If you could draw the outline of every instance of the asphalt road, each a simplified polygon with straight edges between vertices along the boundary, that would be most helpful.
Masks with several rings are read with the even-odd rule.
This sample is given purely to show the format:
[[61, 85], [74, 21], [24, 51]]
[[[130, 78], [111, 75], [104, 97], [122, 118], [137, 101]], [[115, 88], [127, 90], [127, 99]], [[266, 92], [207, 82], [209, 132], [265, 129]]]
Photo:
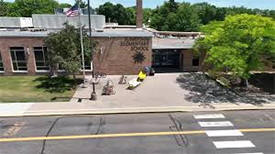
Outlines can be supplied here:
[[223, 154], [244, 153], [275, 154], [275, 111], [267, 110], [259, 111], [238, 111], [222, 112], [178, 113], [144, 114], [99, 115], [97, 116], [76, 116], [54, 117], [38, 117], [6, 118], [0, 119], [0, 154]]

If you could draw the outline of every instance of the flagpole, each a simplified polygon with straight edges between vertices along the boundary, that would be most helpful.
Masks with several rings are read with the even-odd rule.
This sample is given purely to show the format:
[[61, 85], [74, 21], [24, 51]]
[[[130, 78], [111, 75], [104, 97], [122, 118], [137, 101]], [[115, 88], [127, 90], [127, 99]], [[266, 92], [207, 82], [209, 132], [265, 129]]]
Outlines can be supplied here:
[[82, 28], [81, 19], [81, 15], [79, 3], [78, 2], [79, 17], [79, 24], [80, 36], [81, 50], [82, 64], [83, 79], [83, 86], [81, 87], [86, 88], [85, 85], [85, 61], [84, 54], [83, 39]]

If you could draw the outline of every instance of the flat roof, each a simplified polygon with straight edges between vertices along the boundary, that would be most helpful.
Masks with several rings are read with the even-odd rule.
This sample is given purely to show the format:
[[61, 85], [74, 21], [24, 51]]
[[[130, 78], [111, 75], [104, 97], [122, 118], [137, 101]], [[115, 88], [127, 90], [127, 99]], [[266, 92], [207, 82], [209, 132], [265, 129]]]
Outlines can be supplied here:
[[153, 38], [153, 44], [152, 49], [192, 49], [194, 44], [195, 44], [195, 39], [189, 38], [184, 38], [180, 39], [176, 38]]
[[92, 33], [92, 37], [153, 37], [153, 33], [147, 31], [141, 30], [132, 30], [128, 29], [126, 30], [110, 29], [104, 29], [104, 32], [94, 32]]
[[[154, 35], [150, 32], [148, 32], [141, 30], [105, 30], [102, 32], [92, 32], [92, 37], [151, 37]], [[50, 32], [57, 32], [55, 31], [40, 31], [36, 32], [26, 31], [13, 31], [15, 30], [7, 31], [1, 31], [0, 29], [0, 37], [47, 37]]]

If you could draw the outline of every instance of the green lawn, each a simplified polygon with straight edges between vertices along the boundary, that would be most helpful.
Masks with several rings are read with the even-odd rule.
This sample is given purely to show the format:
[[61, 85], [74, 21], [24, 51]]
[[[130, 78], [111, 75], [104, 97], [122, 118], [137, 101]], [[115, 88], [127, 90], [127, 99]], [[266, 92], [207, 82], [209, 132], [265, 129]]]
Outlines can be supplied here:
[[60, 77], [51, 79], [45, 76], [3, 76], [1, 77], [0, 78], [0, 102], [40, 102], [63, 101], [68, 101], [73, 95], [75, 91], [75, 86], [77, 82], [69, 78], [64, 77]]

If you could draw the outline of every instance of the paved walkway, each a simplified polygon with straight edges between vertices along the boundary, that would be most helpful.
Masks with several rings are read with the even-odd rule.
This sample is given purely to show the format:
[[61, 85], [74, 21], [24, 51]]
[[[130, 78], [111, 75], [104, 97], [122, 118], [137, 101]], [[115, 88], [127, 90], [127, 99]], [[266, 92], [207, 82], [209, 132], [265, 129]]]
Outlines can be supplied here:
[[[187, 101], [185, 97], [190, 92], [180, 86], [180, 84], [176, 80], [180, 73], [176, 73], [172, 74], [158, 74], [152, 77], [148, 77], [140, 86], [133, 90], [127, 90], [127, 84], [121, 85], [117, 84], [119, 80], [120, 76], [111, 76], [102, 80], [97, 86], [97, 94], [98, 98], [97, 101], [91, 101], [89, 100], [92, 89], [90, 85], [86, 88], [79, 87], [73, 98], [70, 102], [39, 103], [36, 103], [0, 104], [0, 116], [20, 116], [43, 115], [57, 115], [80, 114], [93, 114], [116, 113], [127, 113], [150, 112], [197, 111], [213, 111], [228, 110], [251, 109], [275, 109], [275, 103], [267, 103], [259, 105], [255, 105], [242, 103], [212, 103], [206, 104], [194, 103]], [[108, 79], [111, 79], [115, 85], [116, 94], [111, 96], [101, 96], [101, 89]], [[137, 77], [135, 76], [128, 76], [127, 81]]]
[[[133, 90], [127, 90], [128, 84], [118, 84], [120, 76], [112, 76], [102, 80], [97, 87], [98, 101], [104, 102], [104, 106], [113, 107], [117, 108], [120, 107], [161, 107], [174, 106], [191, 105], [193, 104], [185, 100], [185, 96], [188, 92], [180, 87], [176, 80], [180, 73], [175, 73], [173, 74], [158, 74], [151, 77], [147, 77], [144, 81], [140, 86]], [[115, 86], [116, 95], [108, 96], [101, 96], [101, 91], [103, 86], [109, 78], [112, 80]], [[84, 102], [92, 102], [89, 100], [91, 91], [91, 86], [88, 88], [79, 88], [71, 102], [77, 102], [78, 98], [87, 98], [82, 101]], [[137, 76], [132, 75], [127, 77], [127, 81], [136, 78]]]

